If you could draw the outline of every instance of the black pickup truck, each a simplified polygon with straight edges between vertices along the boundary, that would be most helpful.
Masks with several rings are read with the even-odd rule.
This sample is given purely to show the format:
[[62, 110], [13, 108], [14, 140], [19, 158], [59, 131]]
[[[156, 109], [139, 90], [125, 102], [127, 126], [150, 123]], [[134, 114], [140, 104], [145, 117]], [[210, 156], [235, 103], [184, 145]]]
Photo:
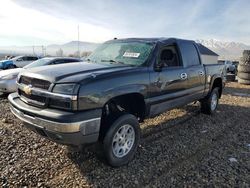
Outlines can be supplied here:
[[224, 65], [205, 65], [201, 60], [198, 44], [193, 41], [170, 38], [131, 38], [129, 39], [116, 39], [103, 43], [90, 55], [86, 62], [47, 66], [30, 69], [20, 74], [17, 81], [18, 92], [8, 96], [13, 114], [24, 122], [27, 127], [44, 137], [59, 143], [74, 146], [80, 146], [96, 142], [101, 143], [104, 154], [108, 163], [113, 166], [120, 166], [129, 162], [133, 157], [137, 149], [140, 138], [140, 129], [139, 125], [145, 118], [155, 116], [167, 110], [196, 101], [201, 102], [201, 111], [207, 114], [215, 113], [224, 85]]

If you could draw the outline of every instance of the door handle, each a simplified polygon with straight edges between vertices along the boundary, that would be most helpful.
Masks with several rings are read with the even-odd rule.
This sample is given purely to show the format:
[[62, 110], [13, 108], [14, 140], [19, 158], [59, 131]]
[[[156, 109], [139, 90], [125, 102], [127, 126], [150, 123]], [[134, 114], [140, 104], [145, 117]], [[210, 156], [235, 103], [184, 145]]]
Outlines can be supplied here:
[[154, 81], [154, 84], [157, 85], [161, 85], [163, 83], [161, 79], [158, 79]]
[[203, 71], [199, 71], [198, 73], [201, 77], [202, 75], [203, 77], [204, 73]]
[[180, 77], [182, 80], [186, 80], [188, 76], [187, 73], [181, 73]]

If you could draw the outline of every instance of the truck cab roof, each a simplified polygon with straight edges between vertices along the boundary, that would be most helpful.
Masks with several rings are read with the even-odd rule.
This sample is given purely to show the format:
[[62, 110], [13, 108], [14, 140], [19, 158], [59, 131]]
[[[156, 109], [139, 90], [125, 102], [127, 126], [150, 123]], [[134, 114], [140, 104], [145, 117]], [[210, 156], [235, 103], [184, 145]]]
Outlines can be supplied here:
[[161, 37], [157, 38], [131, 38], [115, 39], [107, 41], [107, 43], [110, 42], [136, 42], [153, 43], [171, 43], [179, 41], [180, 42], [182, 41], [195, 43], [195, 41], [191, 40], [182, 39], [176, 38], [170, 38]]

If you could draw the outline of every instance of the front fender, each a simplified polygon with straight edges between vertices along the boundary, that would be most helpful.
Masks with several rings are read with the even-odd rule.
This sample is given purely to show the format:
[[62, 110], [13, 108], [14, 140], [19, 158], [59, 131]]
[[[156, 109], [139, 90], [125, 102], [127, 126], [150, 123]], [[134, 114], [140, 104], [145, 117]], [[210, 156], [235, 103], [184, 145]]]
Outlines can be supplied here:
[[223, 89], [224, 85], [224, 80], [223, 82], [224, 78], [223, 80], [222, 75], [218, 74], [214, 74], [216, 75], [213, 75], [210, 82], [209, 91], [210, 93], [212, 90], [212, 89], [214, 82], [216, 79], [220, 79], [221, 81], [221, 85]]
[[[134, 94], [136, 93], [145, 96], [147, 90], [145, 85], [137, 84], [133, 84], [135, 85], [131, 85], [116, 87], [110, 88], [112, 89], [103, 90], [94, 88], [89, 88], [90, 90], [86, 89], [88, 88], [84, 88], [85, 92], [80, 92], [79, 95], [79, 101], [78, 106], [79, 110], [94, 109], [98, 108], [102, 108], [110, 99], [120, 96], [128, 94]], [[95, 91], [93, 91], [93, 90], [97, 90]]]

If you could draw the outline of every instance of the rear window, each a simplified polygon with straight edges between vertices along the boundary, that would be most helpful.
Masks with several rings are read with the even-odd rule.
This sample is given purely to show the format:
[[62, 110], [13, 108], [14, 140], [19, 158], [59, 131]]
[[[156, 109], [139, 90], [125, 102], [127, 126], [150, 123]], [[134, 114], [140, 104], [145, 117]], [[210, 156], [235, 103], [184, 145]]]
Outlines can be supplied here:
[[54, 64], [58, 64], [69, 63], [78, 62], [81, 60], [75, 59], [59, 59], [57, 60], [56, 60], [52, 63]]
[[180, 45], [182, 57], [184, 65], [188, 67], [191, 66], [200, 65], [200, 62], [198, 52], [196, 48], [193, 43], [187, 42], [185, 42]]

